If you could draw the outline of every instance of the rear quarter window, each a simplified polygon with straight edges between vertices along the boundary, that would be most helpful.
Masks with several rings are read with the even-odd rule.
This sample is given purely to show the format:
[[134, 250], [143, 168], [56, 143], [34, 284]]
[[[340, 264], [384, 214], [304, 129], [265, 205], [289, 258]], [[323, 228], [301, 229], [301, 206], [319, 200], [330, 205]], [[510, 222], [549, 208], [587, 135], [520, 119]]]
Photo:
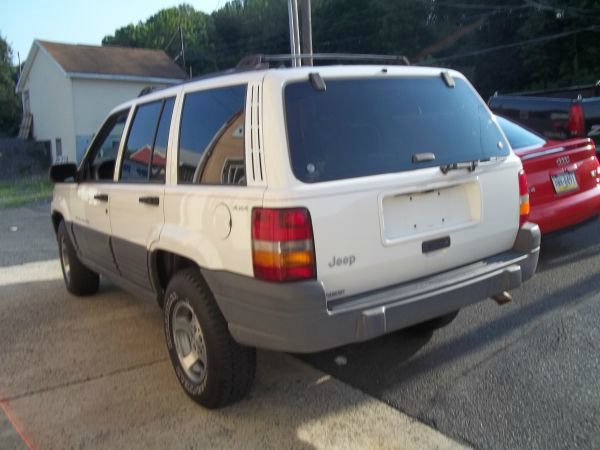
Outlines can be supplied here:
[[178, 184], [246, 185], [245, 166], [244, 135], [246, 86], [242, 85], [194, 92], [185, 95], [180, 128], [180, 136], [178, 152]]

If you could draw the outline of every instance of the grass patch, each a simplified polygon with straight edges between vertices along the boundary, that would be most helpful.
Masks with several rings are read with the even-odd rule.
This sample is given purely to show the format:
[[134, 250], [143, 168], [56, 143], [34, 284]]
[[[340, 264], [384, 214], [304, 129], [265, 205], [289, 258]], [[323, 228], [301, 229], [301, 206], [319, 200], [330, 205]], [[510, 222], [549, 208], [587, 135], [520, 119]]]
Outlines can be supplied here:
[[44, 200], [51, 198], [52, 194], [53, 185], [46, 177], [38, 176], [30, 176], [9, 182], [5, 181], [0, 182], [0, 209], [18, 206], [37, 201]]

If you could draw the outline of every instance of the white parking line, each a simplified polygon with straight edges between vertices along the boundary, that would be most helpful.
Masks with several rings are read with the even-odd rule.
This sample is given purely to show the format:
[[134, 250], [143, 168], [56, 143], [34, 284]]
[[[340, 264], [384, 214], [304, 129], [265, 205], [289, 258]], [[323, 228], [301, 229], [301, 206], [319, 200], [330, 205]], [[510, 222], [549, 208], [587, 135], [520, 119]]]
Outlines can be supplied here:
[[49, 281], [63, 278], [62, 275], [59, 258], [45, 261], [28, 263], [0, 268], [0, 287], [15, 284], [34, 281]]

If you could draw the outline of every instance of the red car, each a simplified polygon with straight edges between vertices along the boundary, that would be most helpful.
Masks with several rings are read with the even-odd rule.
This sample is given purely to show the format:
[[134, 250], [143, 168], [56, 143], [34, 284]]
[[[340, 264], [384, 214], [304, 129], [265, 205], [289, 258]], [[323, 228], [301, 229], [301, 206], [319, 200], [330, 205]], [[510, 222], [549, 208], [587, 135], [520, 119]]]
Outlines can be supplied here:
[[596, 155], [594, 142], [588, 138], [579, 138], [562, 141], [551, 141], [501, 116], [497, 116], [498, 122], [516, 154], [521, 158], [528, 183], [531, 208], [529, 218], [531, 222], [537, 223], [543, 233], [553, 232], [580, 223], [600, 214], [600, 165]]

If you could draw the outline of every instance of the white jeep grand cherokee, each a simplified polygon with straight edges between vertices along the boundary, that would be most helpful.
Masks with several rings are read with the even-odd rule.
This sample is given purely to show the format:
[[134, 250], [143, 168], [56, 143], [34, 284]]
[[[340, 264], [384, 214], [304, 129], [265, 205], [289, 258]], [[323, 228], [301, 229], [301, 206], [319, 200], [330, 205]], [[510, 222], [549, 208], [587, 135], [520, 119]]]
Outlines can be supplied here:
[[522, 167], [483, 101], [461, 73], [434, 68], [367, 65], [267, 69], [263, 67], [218, 74], [145, 95], [114, 108], [97, 134], [79, 166], [64, 164], [50, 169], [55, 186], [51, 210], [66, 287], [74, 295], [90, 295], [99, 289], [99, 274], [135, 294], [155, 299], [164, 310], [164, 329], [169, 355], [180, 383], [191, 398], [209, 408], [235, 402], [249, 391], [255, 373], [255, 347], [292, 352], [313, 352], [377, 337], [419, 323], [434, 329], [449, 322], [460, 308], [493, 296], [499, 301], [510, 299], [508, 292], [535, 274], [541, 237], [537, 226], [526, 222], [529, 204]]

